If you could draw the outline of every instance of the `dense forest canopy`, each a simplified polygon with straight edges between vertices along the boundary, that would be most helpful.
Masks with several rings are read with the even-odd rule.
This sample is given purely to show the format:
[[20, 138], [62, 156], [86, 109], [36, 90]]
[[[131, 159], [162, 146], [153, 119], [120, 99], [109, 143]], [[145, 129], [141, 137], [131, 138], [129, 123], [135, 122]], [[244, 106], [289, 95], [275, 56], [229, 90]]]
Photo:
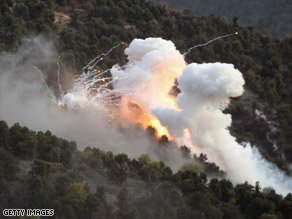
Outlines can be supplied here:
[[[237, 36], [231, 37], [192, 51], [187, 57], [187, 62], [225, 62], [232, 63], [242, 72], [246, 82], [245, 88], [247, 92], [241, 97], [232, 100], [231, 106], [225, 111], [232, 114], [233, 122], [230, 132], [240, 141], [247, 141], [257, 146], [266, 158], [288, 173], [292, 158], [292, 35], [277, 39], [267, 32], [255, 32], [252, 26], [245, 27], [239, 26], [237, 17], [230, 23], [226, 18], [213, 15], [201, 17], [193, 14], [188, 10], [180, 11], [170, 9], [167, 5], [141, 0], [57, 0], [53, 1], [43, 0], [1, 0], [0, 5], [0, 52], [15, 51], [23, 39], [35, 35], [43, 34], [55, 40], [58, 51], [62, 57], [63, 67], [77, 74], [84, 65], [98, 54], [122, 41], [129, 43], [135, 38], [157, 37], [172, 40], [182, 53], [195, 44], [203, 43], [215, 37], [239, 31]], [[95, 148], [88, 148], [82, 152], [78, 151], [75, 143], [56, 137], [50, 131], [37, 133], [17, 124], [10, 127], [3, 121], [0, 122], [0, 210], [7, 208], [55, 208], [55, 218], [148, 218], [292, 218], [292, 194], [283, 197], [271, 189], [261, 189], [260, 185], [240, 184], [236, 186], [226, 179], [222, 179], [224, 174], [215, 164], [207, 162], [203, 154], [191, 159], [196, 161], [196, 166], [186, 166], [176, 173], [172, 173], [171, 169], [162, 162], [152, 161], [146, 154], [137, 159], [131, 159], [125, 154], [114, 155], [110, 152], [105, 152]], [[119, 186], [115, 195], [118, 201], [110, 199], [109, 188], [100, 186], [93, 190], [87, 183], [84, 172], [89, 169], [102, 176], [104, 180]], [[125, 57], [120, 55], [121, 50], [111, 54], [101, 67], [105, 68], [114, 64], [125, 62]], [[136, 195], [146, 190], [138, 190], [135, 194], [129, 185], [132, 179], [148, 188], [143, 196]], [[256, 115], [256, 109], [264, 113], [269, 121], [274, 121], [276, 132], [271, 132], [271, 128], [265, 119]], [[48, 77], [48, 84], [56, 84], [55, 77]], [[187, 146], [180, 149], [188, 158], [189, 154]], [[207, 180], [207, 174], [211, 173], [218, 178]], [[272, 142], [277, 142], [278, 149], [274, 151]], [[286, 13], [277, 13], [284, 17]], [[289, 8], [288, 0], [285, 10]]]
[[243, 1], [237, 0], [230, 0], [226, 1], [220, 0], [209, 0], [205, 1], [201, 0], [183, 0], [179, 1], [171, 0], [152, 0], [155, 2], [161, 2], [169, 4], [170, 7], [175, 8], [182, 10], [187, 9], [191, 10], [194, 13], [203, 16], [207, 16], [213, 14], [227, 17], [231, 21], [234, 19], [239, 19], [239, 23], [244, 26], [249, 25], [254, 26], [257, 31], [265, 30], [271, 33], [275, 36], [282, 37], [288, 34], [292, 34], [292, 18], [291, 14], [292, 6], [292, 2], [288, 0], [247, 0]]
[[[55, 218], [146, 218], [186, 218], [263, 218], [280, 218], [290, 219], [292, 214], [292, 197], [290, 193], [285, 197], [279, 195], [272, 189], [266, 188], [262, 190], [259, 184], [253, 185], [246, 183], [234, 186], [229, 180], [220, 178], [225, 174], [213, 163], [208, 163], [206, 155], [202, 154], [191, 158], [189, 149], [185, 146], [180, 149], [184, 156], [188, 157], [190, 164], [182, 167], [176, 174], [162, 162], [152, 161], [148, 155], [142, 155], [136, 159], [131, 159], [125, 154], [114, 154], [110, 152], [105, 152], [95, 148], [87, 147], [83, 152], [77, 151], [75, 143], [56, 137], [50, 132], [35, 132], [16, 124], [9, 128], [4, 121], [0, 121], [0, 211], [7, 208], [40, 209], [54, 209]], [[213, 175], [212, 179], [207, 180], [207, 175]], [[91, 180], [97, 180], [93, 184]]]
[[[97, 54], [107, 50], [111, 46], [123, 41], [128, 43], [135, 38], [157, 37], [172, 40], [180, 51], [184, 52], [191, 46], [208, 41], [214, 37], [237, 31], [241, 33], [235, 37], [224, 39], [204, 47], [193, 50], [191, 54], [186, 57], [188, 62], [223, 62], [232, 63], [242, 72], [246, 82], [246, 88], [259, 97], [255, 98], [247, 92], [243, 96], [234, 100], [228, 110], [233, 116], [234, 124], [231, 128], [232, 133], [240, 140], [248, 141], [260, 147], [265, 157], [274, 162], [282, 169], [288, 170], [287, 163], [292, 161], [291, 143], [292, 105], [292, 76], [291, 72], [292, 66], [292, 36], [287, 36], [282, 39], [275, 38], [267, 32], [255, 32], [252, 27], [240, 27], [236, 19], [231, 24], [224, 18], [212, 15], [207, 17], [200, 17], [187, 11], [181, 12], [170, 9], [165, 5], [156, 4], [149, 1], [101, 1], [36, 1], [18, 1], [6, 0], [1, 2], [1, 14], [0, 51], [14, 50], [22, 39], [33, 34], [46, 34], [57, 39], [56, 43], [64, 65], [72, 71], [79, 73], [82, 67]], [[264, 112], [269, 119], [275, 121], [277, 131], [270, 136], [273, 142], [277, 142], [278, 151], [274, 151], [272, 143], [266, 139], [265, 133], [258, 130], [269, 130], [268, 124], [262, 119], [256, 120], [255, 109]], [[117, 63], [123, 63], [126, 59], [117, 51], [104, 61], [101, 67], [105, 68]], [[54, 78], [49, 75], [48, 80], [49, 85], [54, 83]]]

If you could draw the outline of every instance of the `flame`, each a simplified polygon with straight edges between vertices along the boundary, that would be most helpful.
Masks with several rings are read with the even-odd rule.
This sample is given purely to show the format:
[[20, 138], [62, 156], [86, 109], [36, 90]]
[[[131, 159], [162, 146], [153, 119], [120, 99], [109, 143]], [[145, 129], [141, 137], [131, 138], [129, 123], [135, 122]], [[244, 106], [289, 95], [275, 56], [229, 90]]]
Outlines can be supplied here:
[[122, 119], [123, 123], [127, 124], [132, 123], [140, 123], [143, 127], [145, 130], [149, 127], [153, 127], [156, 131], [157, 138], [158, 137], [160, 137], [164, 135], [168, 137], [171, 141], [172, 138], [168, 131], [166, 127], [162, 125], [160, 121], [153, 115], [146, 110], [143, 106], [136, 103], [134, 98], [127, 97], [123, 97], [121, 106], [119, 109], [121, 110], [117, 113], [120, 115], [120, 119]]
[[58, 107], [61, 108], [61, 107], [65, 107], [65, 103], [63, 101], [59, 101], [58, 103]]
[[171, 137], [166, 127], [163, 126], [158, 119], [153, 118], [153, 119], [150, 120], [150, 126], [154, 128], [157, 132], [157, 135], [160, 137], [164, 135], [168, 137], [170, 140], [171, 138]]
[[[95, 67], [96, 63], [91, 65], [92, 61], [88, 64], [89, 70], [86, 74], [82, 74], [83, 79], [78, 78], [74, 87], [77, 86], [75, 92], [82, 98], [76, 98], [65, 100], [72, 103], [68, 106], [74, 105], [82, 106], [79, 102], [87, 101], [91, 102], [96, 100], [101, 102], [98, 107], [104, 107], [110, 124], [116, 124], [120, 126], [131, 124], [142, 124], [144, 131], [149, 127], [153, 127], [156, 131], [156, 137], [166, 136], [170, 139], [173, 139], [169, 133], [167, 128], [161, 124], [160, 120], [156, 116], [152, 114], [152, 110], [158, 108], [169, 108], [177, 111], [181, 111], [176, 101], [176, 93], [174, 87], [178, 86], [177, 79], [182, 72], [186, 65], [184, 58], [180, 53], [172, 44], [166, 43], [166, 48], [160, 48], [152, 47], [157, 51], [152, 54], [154, 58], [148, 59], [145, 55], [153, 50], [147, 50], [140, 56], [137, 52], [129, 50], [129, 54], [125, 51], [128, 56], [128, 64], [124, 66], [117, 66], [103, 72]], [[112, 49], [117, 47], [113, 47], [108, 52], [98, 56], [100, 62], [110, 53]], [[139, 74], [145, 70], [142, 79]], [[109, 71], [112, 77], [105, 77]], [[59, 103], [59, 107], [66, 106], [66, 104]], [[159, 54], [170, 53], [166, 57]], [[128, 46], [124, 41], [119, 44]], [[133, 52], [134, 56], [130, 57]], [[82, 94], [84, 91], [85, 95]]]

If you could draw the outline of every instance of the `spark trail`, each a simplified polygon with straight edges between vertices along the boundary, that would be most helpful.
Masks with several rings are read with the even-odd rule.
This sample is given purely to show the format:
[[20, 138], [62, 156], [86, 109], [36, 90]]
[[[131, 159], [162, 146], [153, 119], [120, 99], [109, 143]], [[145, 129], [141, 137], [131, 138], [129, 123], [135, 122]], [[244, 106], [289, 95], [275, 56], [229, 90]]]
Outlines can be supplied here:
[[52, 102], [57, 102], [56, 98], [52, 91], [48, 86], [44, 78], [44, 76], [41, 70], [35, 66], [34, 69], [39, 72], [41, 79], [42, 82], [46, 89], [46, 92], [49, 96]]
[[[102, 60], [104, 59], [102, 58], [108, 55], [115, 49], [122, 45], [124, 45], [124, 42], [122, 42], [117, 45], [113, 47], [105, 53], [103, 53], [97, 56], [92, 60], [85, 66], [83, 67], [83, 71], [87, 69], [91, 70], [93, 68]], [[90, 64], [95, 63], [92, 65]]]
[[59, 56], [58, 59], [57, 63], [58, 67], [57, 79], [58, 81], [57, 80], [58, 86], [58, 87], [61, 97], [64, 93], [62, 89], [62, 86], [60, 76], [60, 62], [61, 56]]
[[[116, 105], [120, 103], [118, 98], [123, 95], [127, 95], [131, 96], [135, 94], [135, 89], [131, 88], [113, 89], [113, 85], [118, 81], [125, 81], [132, 76], [126, 75], [121, 75], [113, 77], [107, 75], [112, 75], [111, 69], [107, 69], [103, 71], [94, 69], [98, 63], [104, 59], [104, 57], [108, 56], [113, 50], [125, 44], [122, 42], [111, 48], [106, 52], [98, 55], [93, 59], [85, 66], [83, 68], [83, 73], [78, 77], [75, 80], [74, 86], [70, 93], [74, 92], [74, 95], [79, 95], [81, 90], [83, 91], [87, 99], [93, 100], [103, 104], [112, 104]], [[238, 32], [233, 33], [222, 36], [217, 37], [205, 43], [196, 45], [188, 49], [188, 51], [182, 55], [184, 56], [191, 52], [194, 48], [206, 46], [214, 41], [234, 35], [238, 35]], [[58, 86], [61, 93], [60, 74], [60, 65], [58, 59]], [[129, 63], [123, 66], [119, 66], [119, 70], [131, 68], [132, 64], [130, 61]], [[59, 105], [65, 105], [62, 97], [59, 101]], [[60, 96], [65, 96], [62, 92]]]
[[[184, 57], [195, 48], [205, 46], [217, 40], [239, 34], [235, 33], [217, 37], [205, 43], [190, 47], [186, 53], [181, 54], [172, 42], [160, 38], [134, 39], [125, 51], [129, 63], [123, 66], [115, 65], [110, 69], [103, 71], [95, 69], [98, 62], [121, 44], [111, 48], [108, 52], [97, 56], [84, 67], [81, 75], [76, 78], [72, 89], [58, 99], [58, 106], [74, 110], [83, 109], [104, 110], [108, 116], [109, 124], [119, 123], [123, 125], [132, 124], [141, 124], [145, 130], [150, 126], [154, 127], [159, 138], [164, 135], [181, 145], [186, 144], [190, 146], [193, 153], [205, 153], [211, 162], [215, 162], [224, 170], [231, 181], [235, 183], [242, 183], [246, 181], [252, 184], [259, 180], [263, 187], [272, 186], [281, 194], [286, 194], [292, 190], [292, 178], [287, 176], [274, 165], [265, 160], [256, 148], [249, 145], [242, 147], [230, 133], [228, 129], [231, 125], [232, 119], [230, 115], [223, 112], [230, 102], [230, 98], [242, 95], [244, 82], [241, 72], [234, 68], [233, 64], [217, 63], [199, 64], [195, 63], [187, 64]], [[176, 79], [181, 92], [176, 96], [172, 96], [168, 93], [173, 87]], [[245, 166], [239, 173], [237, 170]]]
[[208, 41], [208, 42], [202, 44], [198, 44], [194, 46], [189, 48], [188, 51], [183, 54], [183, 56], [186, 56], [188, 54], [195, 48], [207, 46], [207, 45], [216, 41], [220, 39], [221, 39], [235, 35], [238, 35], [238, 32], [234, 32], [236, 33], [231, 33], [226, 35], [220, 36]]

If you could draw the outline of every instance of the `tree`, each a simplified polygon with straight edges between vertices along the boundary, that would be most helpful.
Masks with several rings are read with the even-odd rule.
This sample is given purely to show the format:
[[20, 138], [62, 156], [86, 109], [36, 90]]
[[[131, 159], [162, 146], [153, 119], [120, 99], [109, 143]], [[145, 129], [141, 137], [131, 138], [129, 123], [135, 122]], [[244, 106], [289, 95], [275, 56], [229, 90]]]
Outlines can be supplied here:
[[77, 212], [81, 212], [84, 210], [86, 201], [88, 195], [85, 189], [82, 184], [75, 182], [68, 187], [64, 197], [68, 204]]
[[3, 147], [7, 149], [9, 145], [9, 128], [6, 122], [1, 120], [0, 123], [0, 147]]
[[199, 157], [199, 161], [203, 163], [208, 160], [207, 155], [205, 154], [200, 153]]
[[9, 187], [10, 183], [4, 178], [0, 177], [0, 210], [2, 213], [4, 209], [11, 207], [11, 203], [9, 202], [11, 201], [10, 186]]
[[189, 171], [196, 172], [198, 174], [202, 173], [203, 171], [204, 173], [204, 170], [202, 166], [195, 164], [191, 163], [189, 164], [184, 164], [180, 169], [180, 171]]
[[292, 195], [290, 192], [284, 199], [282, 203], [281, 210], [282, 213], [283, 211], [283, 218], [289, 218], [292, 214]]
[[46, 11], [47, 7], [47, 5], [43, 2], [38, 3], [40, 4], [34, 4], [30, 9], [30, 17], [33, 19], [41, 19], [39, 18], [43, 19], [44, 12]]
[[31, 131], [26, 127], [22, 127], [17, 123], [10, 128], [10, 139], [9, 144], [13, 152], [16, 156], [20, 156], [25, 159], [34, 157], [37, 150], [37, 141], [35, 133]]
[[128, 174], [129, 172], [129, 168], [126, 162], [121, 164], [117, 163], [114, 163], [110, 168], [108, 173], [111, 180], [116, 183], [120, 184], [125, 182], [127, 179]]
[[67, 4], [67, 0], [57, 0], [56, 3], [60, 6], [66, 6]]
[[42, 176], [45, 176], [49, 174], [51, 169], [51, 164], [48, 162], [41, 160], [34, 160], [34, 164], [32, 168], [34, 172], [35, 173]]
[[219, 200], [221, 200], [222, 196], [221, 185], [220, 187], [219, 180], [215, 178], [211, 179], [211, 180], [209, 184], [209, 187], [210, 189]]
[[18, 163], [11, 153], [4, 149], [5, 148], [0, 148], [0, 178], [10, 179], [14, 177], [18, 169]]
[[125, 219], [132, 219], [137, 218], [137, 214], [134, 208], [132, 208], [130, 204], [128, 191], [125, 189], [122, 189], [118, 195], [118, 205], [119, 209], [117, 214], [118, 218]]
[[191, 153], [190, 148], [189, 148], [185, 145], [184, 145], [180, 147], [180, 151], [181, 151], [183, 156], [186, 158], [191, 158]]
[[238, 22], [239, 18], [238, 16], [234, 16], [233, 19], [233, 25], [234, 27], [238, 27], [239, 26]]
[[145, 154], [141, 155], [138, 159], [140, 163], [144, 166], [148, 166], [151, 162], [151, 160], [149, 156]]
[[254, 188], [246, 182], [243, 184], [238, 184], [234, 189], [234, 190], [236, 194], [236, 201], [239, 205], [242, 211], [244, 212], [251, 201], [253, 196], [253, 190]]
[[29, 9], [26, 5], [21, 3], [22, 4], [17, 4], [14, 10], [17, 16], [22, 17], [25, 21], [29, 16]]
[[206, 211], [206, 217], [209, 219], [222, 219], [223, 217], [223, 215], [221, 211], [219, 211], [221, 210], [215, 207], [211, 206], [207, 208]]
[[31, 170], [27, 176], [24, 183], [21, 188], [20, 192], [21, 196], [18, 198], [22, 198], [20, 201], [21, 205], [25, 207], [26, 208], [30, 208], [43, 209], [48, 208], [48, 209], [52, 208], [52, 200], [54, 199], [55, 195], [55, 190], [51, 180], [49, 180], [50, 178], [34, 174]]
[[64, 197], [68, 188], [72, 183], [76, 182], [80, 182], [81, 180], [81, 178], [79, 174], [74, 171], [70, 171], [56, 178], [55, 183], [55, 188], [57, 196]]
[[233, 190], [233, 186], [231, 182], [229, 180], [223, 179], [219, 182], [222, 193], [222, 201], [228, 202], [231, 199], [234, 192]]
[[80, 27], [79, 26], [79, 22], [80, 16], [78, 13], [74, 12], [71, 17], [71, 25], [76, 28]]
[[265, 198], [256, 197], [256, 198], [252, 200], [250, 204], [249, 204], [247, 208], [246, 213], [248, 217], [256, 219], [260, 217], [261, 215], [265, 213], [269, 213], [269, 214], [273, 213], [273, 212], [275, 208], [274, 203], [270, 201]]

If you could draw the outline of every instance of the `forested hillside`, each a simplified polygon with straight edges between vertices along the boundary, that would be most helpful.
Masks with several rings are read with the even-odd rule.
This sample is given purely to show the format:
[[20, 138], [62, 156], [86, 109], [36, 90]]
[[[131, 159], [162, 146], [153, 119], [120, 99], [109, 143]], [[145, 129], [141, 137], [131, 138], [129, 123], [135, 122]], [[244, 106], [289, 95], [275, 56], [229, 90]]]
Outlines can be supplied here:
[[[213, 163], [208, 163], [206, 156], [202, 154], [198, 157], [191, 157], [187, 148], [182, 147], [181, 151], [189, 160], [190, 164], [182, 167], [175, 175], [163, 162], [151, 161], [147, 155], [143, 155], [136, 159], [131, 159], [125, 154], [114, 155], [110, 152], [105, 152], [95, 148], [88, 147], [83, 152], [77, 151], [75, 143], [57, 137], [49, 132], [35, 132], [15, 124], [9, 128], [5, 122], [1, 120], [0, 128], [0, 210], [7, 208], [21, 208], [54, 209], [55, 218], [98, 218], [102, 219], [117, 218], [122, 219], [143, 218], [148, 219], [175, 218], [179, 219], [204, 218], [212, 218], [216, 219], [225, 218], [259, 218], [264, 219], [277, 218], [290, 219], [292, 214], [292, 197], [290, 193], [285, 197], [276, 194], [274, 190], [265, 189], [262, 191], [260, 185], [239, 184], [235, 186], [229, 181], [225, 179], [219, 179], [225, 174]], [[207, 182], [207, 175], [216, 177]]]
[[244, 1], [236, 0], [230, 0], [226, 1], [220, 0], [209, 0], [205, 1], [201, 0], [183, 0], [179, 1], [171, 0], [152, 0], [155, 2], [161, 2], [169, 4], [170, 7], [182, 10], [190, 10], [194, 13], [203, 16], [208, 16], [212, 14], [216, 15], [225, 16], [231, 21], [235, 18], [235, 19], [239, 19], [239, 23], [244, 26], [248, 25], [250, 26], [254, 26], [257, 31], [265, 30], [271, 33], [275, 36], [282, 37], [288, 34], [292, 34], [292, 18], [291, 14], [292, 6], [292, 2], [288, 0], [248, 0]]
[[[23, 39], [41, 34], [54, 40], [58, 51], [62, 59], [62, 67], [76, 74], [80, 73], [82, 67], [96, 56], [123, 41], [127, 44], [135, 38], [157, 37], [172, 40], [182, 53], [192, 46], [206, 42], [213, 38], [235, 32], [240, 34], [219, 40], [205, 47], [195, 49], [185, 57], [188, 62], [222, 62], [233, 63], [243, 74], [246, 83], [244, 96], [233, 99], [230, 107], [225, 111], [232, 114], [233, 123], [230, 130], [239, 142], [249, 142], [259, 148], [264, 157], [288, 173], [292, 158], [292, 35], [280, 39], [267, 32], [255, 32], [252, 27], [241, 27], [236, 18], [230, 23], [226, 18], [213, 15], [200, 17], [187, 10], [181, 12], [164, 5], [142, 0], [1, 0], [0, 5], [0, 52], [15, 51]], [[82, 152], [78, 151], [75, 143], [57, 137], [49, 132], [35, 132], [16, 124], [9, 128], [5, 122], [0, 122], [0, 210], [7, 208], [55, 208], [55, 218], [203, 218], [292, 218], [292, 195], [282, 197], [272, 190], [262, 190], [259, 185], [240, 184], [235, 186], [226, 179], [221, 179], [224, 175], [215, 164], [207, 163], [204, 154], [194, 158], [189, 157], [189, 151], [185, 146], [181, 150], [195, 165], [186, 166], [177, 173], [172, 173], [171, 169], [161, 162], [151, 161], [146, 154], [137, 159], [130, 159], [124, 154], [117, 155], [94, 148], [88, 148]], [[105, 69], [116, 63], [125, 63], [125, 56], [121, 55], [122, 49], [118, 48], [100, 66]], [[86, 185], [92, 181], [85, 173], [93, 170], [93, 175], [113, 184], [116, 192], [110, 193], [110, 188], [103, 185]], [[56, 77], [49, 75], [47, 82], [50, 86], [56, 84]], [[218, 178], [206, 181], [210, 170]], [[128, 185], [134, 181], [139, 187]]]
[[[187, 11], [181, 12], [171, 9], [164, 5], [155, 4], [148, 1], [112, 1], [105, 1], [101, 0], [95, 1], [21, 1], [6, 0], [1, 2], [0, 50], [4, 51], [15, 49], [22, 39], [33, 34], [45, 34], [56, 39], [57, 46], [65, 66], [78, 74], [82, 66], [94, 57], [121, 41], [130, 42], [133, 38], [160, 37], [173, 41], [180, 51], [184, 52], [191, 46], [205, 42], [217, 36], [238, 31], [239, 35], [221, 40], [207, 46], [192, 51], [186, 58], [188, 62], [222, 62], [233, 63], [243, 74], [246, 81], [246, 89], [254, 93], [247, 92], [241, 97], [234, 100], [229, 110], [234, 120], [231, 130], [239, 140], [250, 142], [257, 145], [266, 158], [274, 162], [281, 168], [287, 170], [287, 162], [292, 162], [291, 132], [292, 116], [292, 37], [288, 36], [282, 39], [274, 38], [266, 32], [260, 33], [254, 32], [252, 27], [240, 27], [236, 21], [229, 23], [226, 19], [212, 15], [207, 17], [200, 17]], [[109, 59], [105, 60], [101, 67], [105, 68], [115, 63], [122, 63], [126, 57], [120, 55], [121, 51], [113, 51]], [[276, 131], [270, 134], [271, 139], [267, 140], [266, 133], [272, 131], [267, 122], [255, 115], [255, 108], [265, 113], [269, 121], [273, 121]], [[49, 76], [48, 83], [53, 85], [56, 79]], [[277, 148], [273, 147], [273, 142], [277, 144]]]

